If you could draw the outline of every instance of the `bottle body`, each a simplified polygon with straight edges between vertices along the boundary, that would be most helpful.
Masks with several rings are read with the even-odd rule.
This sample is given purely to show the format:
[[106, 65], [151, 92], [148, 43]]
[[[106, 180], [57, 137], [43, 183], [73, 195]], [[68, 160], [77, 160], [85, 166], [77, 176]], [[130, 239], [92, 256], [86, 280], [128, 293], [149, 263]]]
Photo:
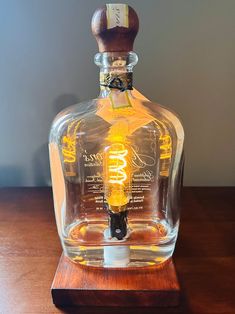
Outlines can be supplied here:
[[171, 112], [142, 98], [134, 97], [129, 90], [121, 91], [116, 89], [104, 94], [100, 98], [73, 106], [58, 115], [54, 121], [51, 130], [49, 147], [55, 212], [58, 231], [65, 254], [74, 261], [84, 265], [102, 267], [142, 267], [160, 264], [172, 256], [177, 238], [179, 223], [179, 199], [183, 161], [183, 143], [184, 135], [182, 126], [178, 118]]

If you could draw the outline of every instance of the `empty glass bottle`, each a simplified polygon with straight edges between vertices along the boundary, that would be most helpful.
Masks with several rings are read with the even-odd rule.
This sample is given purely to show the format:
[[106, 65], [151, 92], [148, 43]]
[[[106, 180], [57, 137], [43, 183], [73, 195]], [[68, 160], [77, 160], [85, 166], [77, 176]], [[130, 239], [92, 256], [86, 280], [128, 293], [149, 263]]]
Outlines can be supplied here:
[[141, 267], [160, 264], [172, 256], [176, 242], [179, 224], [179, 201], [183, 163], [183, 146], [184, 134], [182, 126], [178, 118], [173, 112], [147, 100], [144, 96], [132, 88], [132, 75], [133, 67], [138, 61], [137, 55], [132, 51], [133, 43], [138, 30], [138, 17], [131, 7], [121, 4], [110, 4], [96, 11], [92, 20], [92, 29], [98, 43], [100, 52], [95, 56], [95, 62], [100, 68], [100, 81], [101, 91], [98, 98], [72, 106], [58, 114], [52, 125], [49, 144], [55, 213], [58, 230], [64, 252], [70, 259], [81, 264], [100, 267]]

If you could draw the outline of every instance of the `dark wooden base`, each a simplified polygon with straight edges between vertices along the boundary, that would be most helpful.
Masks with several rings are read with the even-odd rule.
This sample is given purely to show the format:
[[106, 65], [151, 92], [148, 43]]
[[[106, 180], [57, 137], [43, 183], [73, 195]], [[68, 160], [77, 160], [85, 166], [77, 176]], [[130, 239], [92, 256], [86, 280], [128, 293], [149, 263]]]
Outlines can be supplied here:
[[56, 306], [72, 306], [76, 305], [83, 306], [170, 306], [177, 306], [179, 303], [180, 290], [173, 261], [171, 259], [162, 266], [139, 269], [101, 269], [82, 266], [72, 262], [62, 254], [52, 285], [51, 290], [53, 301]]

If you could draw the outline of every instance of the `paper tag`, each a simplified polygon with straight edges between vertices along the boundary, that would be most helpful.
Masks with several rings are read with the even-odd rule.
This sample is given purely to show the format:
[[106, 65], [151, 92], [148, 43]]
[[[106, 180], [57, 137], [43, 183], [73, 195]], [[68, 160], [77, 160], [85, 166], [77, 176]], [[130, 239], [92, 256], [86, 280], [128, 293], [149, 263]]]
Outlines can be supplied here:
[[124, 27], [128, 28], [129, 24], [128, 15], [128, 5], [124, 4], [106, 4], [106, 8], [107, 8], [106, 12], [107, 20], [107, 29], [110, 29], [118, 26], [119, 27]]

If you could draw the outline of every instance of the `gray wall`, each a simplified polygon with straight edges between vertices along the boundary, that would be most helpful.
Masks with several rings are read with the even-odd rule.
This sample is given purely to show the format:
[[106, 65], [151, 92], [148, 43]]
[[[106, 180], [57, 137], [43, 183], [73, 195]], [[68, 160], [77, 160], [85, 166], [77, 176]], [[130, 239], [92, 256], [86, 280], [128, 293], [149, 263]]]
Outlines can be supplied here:
[[[135, 47], [140, 59], [135, 69], [135, 86], [143, 92], [148, 98], [168, 106], [180, 114], [185, 127], [186, 137], [185, 150], [186, 154], [185, 185], [235, 185], [235, 143], [234, 139], [235, 95], [235, 0], [137, 0], [128, 2], [139, 14], [141, 26]], [[0, 0], [0, 153], [0, 185], [47, 185], [50, 181], [47, 142], [50, 124], [55, 114], [68, 105], [87, 99], [96, 97], [98, 90], [98, 69], [93, 63], [93, 55], [98, 51], [90, 30], [90, 20], [94, 10], [105, 2], [98, 0], [89, 1], [81, 0]]]

